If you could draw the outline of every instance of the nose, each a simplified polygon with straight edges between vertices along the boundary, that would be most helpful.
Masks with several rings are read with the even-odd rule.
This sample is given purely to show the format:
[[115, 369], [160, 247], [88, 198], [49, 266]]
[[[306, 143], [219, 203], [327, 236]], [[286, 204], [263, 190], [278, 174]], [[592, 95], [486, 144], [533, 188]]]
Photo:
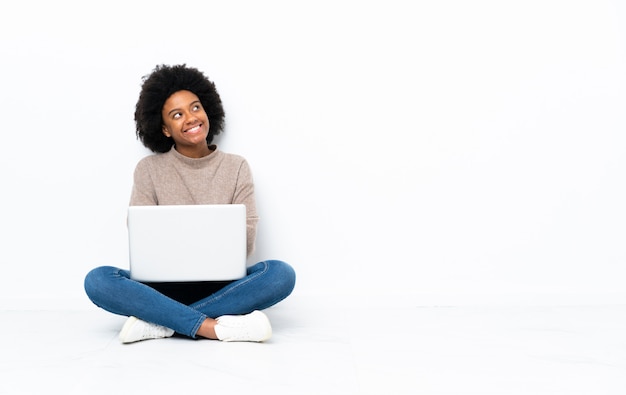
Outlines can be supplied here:
[[188, 112], [188, 111], [184, 113], [185, 124], [192, 124], [196, 123], [197, 119], [197, 116], [192, 112]]

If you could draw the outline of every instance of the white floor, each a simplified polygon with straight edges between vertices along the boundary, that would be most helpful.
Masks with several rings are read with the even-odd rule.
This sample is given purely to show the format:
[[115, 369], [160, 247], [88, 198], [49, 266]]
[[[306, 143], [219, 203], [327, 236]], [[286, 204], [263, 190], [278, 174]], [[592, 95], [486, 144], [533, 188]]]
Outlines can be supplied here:
[[266, 311], [273, 324], [274, 336], [266, 343], [223, 343], [216, 341], [174, 338], [123, 345], [117, 341], [117, 333], [125, 319], [96, 309], [49, 311], [0, 311], [3, 329], [0, 339], [0, 394], [196, 394], [487, 394], [565, 394], [626, 395], [626, 306], [546, 307], [437, 307], [372, 308], [301, 304], [295, 298]]

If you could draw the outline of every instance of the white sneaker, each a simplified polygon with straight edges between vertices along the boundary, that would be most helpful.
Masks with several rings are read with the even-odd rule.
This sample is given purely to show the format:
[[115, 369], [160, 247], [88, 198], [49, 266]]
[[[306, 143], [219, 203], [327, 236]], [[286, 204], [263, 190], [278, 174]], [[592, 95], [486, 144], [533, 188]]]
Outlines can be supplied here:
[[123, 343], [130, 343], [148, 339], [154, 339], [170, 337], [174, 334], [174, 330], [159, 325], [146, 322], [139, 319], [133, 316], [130, 316], [125, 323], [119, 335], [119, 340]]
[[228, 342], [235, 341], [240, 341], [261, 342], [270, 338], [272, 334], [272, 329], [269, 320], [265, 314], [260, 311], [255, 311], [249, 314], [236, 316], [232, 315], [225, 315], [217, 318], [217, 324], [214, 329], [219, 340]]

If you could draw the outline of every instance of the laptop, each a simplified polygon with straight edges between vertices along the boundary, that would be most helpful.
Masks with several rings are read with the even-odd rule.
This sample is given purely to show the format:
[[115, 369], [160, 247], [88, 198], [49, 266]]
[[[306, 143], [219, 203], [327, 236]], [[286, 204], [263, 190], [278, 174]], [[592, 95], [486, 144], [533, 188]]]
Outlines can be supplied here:
[[138, 281], [146, 282], [228, 281], [243, 278], [246, 274], [247, 245], [246, 240], [246, 209], [244, 204], [220, 204], [218, 205], [177, 205], [131, 206], [128, 209], [129, 261], [131, 278]]

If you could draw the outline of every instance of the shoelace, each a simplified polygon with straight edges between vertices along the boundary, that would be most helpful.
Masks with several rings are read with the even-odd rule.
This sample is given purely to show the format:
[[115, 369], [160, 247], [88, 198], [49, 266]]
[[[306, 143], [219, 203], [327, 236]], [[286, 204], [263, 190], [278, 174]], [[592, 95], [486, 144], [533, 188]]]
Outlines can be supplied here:
[[150, 323], [144, 322], [143, 323], [144, 327], [142, 333], [143, 333], [143, 337], [163, 337], [167, 335], [168, 333], [168, 329], [162, 326]]

